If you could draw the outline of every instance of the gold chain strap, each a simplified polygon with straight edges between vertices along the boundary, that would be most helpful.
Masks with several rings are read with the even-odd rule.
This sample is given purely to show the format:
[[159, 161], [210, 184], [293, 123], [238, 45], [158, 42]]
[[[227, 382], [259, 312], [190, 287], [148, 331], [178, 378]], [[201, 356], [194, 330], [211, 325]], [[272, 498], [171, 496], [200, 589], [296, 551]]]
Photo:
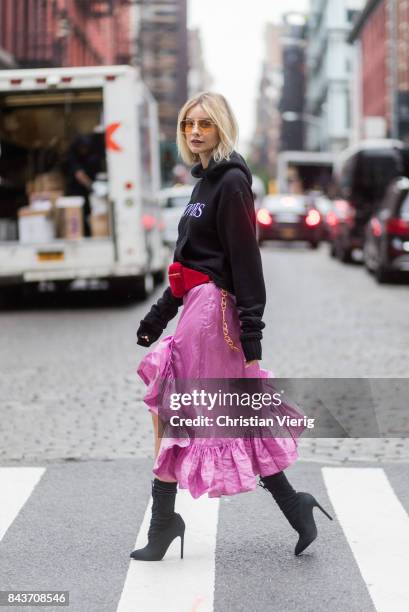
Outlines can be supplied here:
[[223, 320], [223, 332], [225, 341], [226, 341], [232, 350], [238, 350], [240, 349], [236, 346], [235, 346], [234, 342], [230, 336], [229, 335], [227, 323], [225, 319], [226, 303], [227, 292], [225, 289], [221, 289], [221, 304]]

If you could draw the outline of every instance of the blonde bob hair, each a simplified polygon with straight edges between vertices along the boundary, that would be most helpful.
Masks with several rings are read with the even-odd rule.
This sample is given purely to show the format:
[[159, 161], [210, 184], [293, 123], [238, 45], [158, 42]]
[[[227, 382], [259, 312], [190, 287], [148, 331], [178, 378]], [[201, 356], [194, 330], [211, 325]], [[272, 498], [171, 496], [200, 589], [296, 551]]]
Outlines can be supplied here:
[[176, 138], [178, 151], [182, 159], [186, 164], [191, 165], [201, 160], [199, 154], [192, 153], [188, 146], [185, 135], [181, 131], [180, 126], [180, 122], [186, 118], [188, 111], [196, 105], [200, 105], [214, 123], [215, 123], [218, 130], [219, 142], [213, 150], [213, 159], [217, 162], [224, 159], [228, 160], [237, 143], [239, 131], [237, 121], [229, 104], [223, 95], [215, 92], [203, 91], [190, 98], [179, 111], [178, 117]]

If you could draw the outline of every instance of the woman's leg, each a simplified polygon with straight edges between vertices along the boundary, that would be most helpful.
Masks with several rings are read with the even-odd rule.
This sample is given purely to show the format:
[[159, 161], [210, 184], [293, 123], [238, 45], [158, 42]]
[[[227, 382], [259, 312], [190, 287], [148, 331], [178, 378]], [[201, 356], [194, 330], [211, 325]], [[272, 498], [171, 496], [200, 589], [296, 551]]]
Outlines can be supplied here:
[[260, 479], [265, 488], [269, 490], [272, 494], [275, 499], [292, 498], [296, 492], [288, 480], [283, 470], [279, 472], [265, 477], [260, 477]]
[[[154, 434], [154, 452], [155, 460], [159, 452], [161, 441], [161, 439], [159, 435], [159, 418], [157, 414], [153, 413], [152, 414], [152, 418]], [[178, 481], [168, 480], [164, 480], [155, 476], [156, 479], [161, 481], [164, 482], [171, 482], [173, 483]]]
[[[175, 512], [175, 500], [177, 492], [177, 481], [171, 481], [161, 480], [156, 475], [151, 483], [152, 501], [152, 512], [148, 534], [148, 544], [143, 548], [133, 551], [130, 556], [136, 560], [152, 561], [162, 559], [168, 547], [175, 537], [181, 536], [181, 556], [183, 556], [183, 542], [185, 526], [184, 522], [181, 516]], [[160, 449], [159, 424], [160, 421], [158, 415], [152, 413], [152, 418], [154, 434], [155, 460]]]
[[269, 491], [286, 518], [295, 531], [299, 533], [299, 539], [295, 548], [295, 554], [298, 555], [317, 537], [317, 529], [313, 514], [313, 507], [318, 506], [327, 517], [332, 521], [332, 517], [328, 514], [311, 494], [304, 492], [298, 492], [292, 487], [283, 470], [278, 473], [264, 477], [260, 477], [260, 486]]

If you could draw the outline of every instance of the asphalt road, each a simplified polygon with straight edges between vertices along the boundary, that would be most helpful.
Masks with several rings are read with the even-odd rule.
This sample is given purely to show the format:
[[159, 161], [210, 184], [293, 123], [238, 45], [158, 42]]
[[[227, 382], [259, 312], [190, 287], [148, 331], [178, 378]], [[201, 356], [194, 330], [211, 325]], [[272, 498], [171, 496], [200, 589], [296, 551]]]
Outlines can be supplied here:
[[[152, 452], [151, 419], [143, 402], [144, 386], [136, 373], [137, 364], [148, 349], [136, 345], [135, 334], [140, 320], [165, 289], [159, 286], [148, 301], [125, 305], [112, 304], [103, 292], [50, 306], [27, 306], [22, 310], [0, 312], [2, 339], [0, 355], [0, 419], [3, 439], [0, 449], [0, 462], [7, 464], [63, 459], [145, 457]], [[279, 247], [267, 244], [262, 250], [264, 271], [268, 296], [265, 317], [262, 366], [272, 371], [278, 378], [362, 378], [409, 378], [408, 340], [409, 336], [408, 300], [409, 284], [379, 286], [359, 265], [345, 266], [330, 258], [325, 243], [315, 252], [297, 243]], [[409, 438], [383, 438], [301, 440], [304, 459], [344, 461], [361, 459], [401, 461], [409, 459]], [[178, 316], [170, 322], [163, 335], [173, 333], [177, 323]]]
[[[409, 525], [409, 437], [300, 440], [300, 459], [287, 473], [295, 488], [312, 492], [335, 519], [331, 522], [315, 508], [319, 537], [302, 557], [293, 556], [296, 535], [264, 490], [260, 490], [219, 500], [192, 500], [179, 491], [178, 503], [190, 520], [187, 526], [184, 561], [179, 560], [176, 542], [161, 564], [130, 564], [128, 555], [137, 537], [144, 539], [149, 511], [152, 452], [151, 419], [142, 401], [144, 387], [135, 370], [146, 350], [135, 344], [135, 332], [141, 319], [163, 291], [163, 285], [145, 302], [125, 305], [113, 304], [101, 293], [56, 305], [26, 304], [23, 309], [1, 312], [0, 396], [0, 589], [70, 590], [70, 610], [88, 612], [138, 610], [145, 612], [184, 612], [268, 610], [275, 611], [400, 612], [409, 599], [404, 576], [408, 575]], [[378, 286], [360, 265], [344, 266], [329, 258], [325, 244], [315, 252], [301, 245], [265, 245], [262, 252], [268, 299], [266, 308], [262, 366], [272, 370], [276, 377], [311, 378], [408, 378], [408, 284]], [[171, 321], [165, 333], [173, 333], [178, 319]]]

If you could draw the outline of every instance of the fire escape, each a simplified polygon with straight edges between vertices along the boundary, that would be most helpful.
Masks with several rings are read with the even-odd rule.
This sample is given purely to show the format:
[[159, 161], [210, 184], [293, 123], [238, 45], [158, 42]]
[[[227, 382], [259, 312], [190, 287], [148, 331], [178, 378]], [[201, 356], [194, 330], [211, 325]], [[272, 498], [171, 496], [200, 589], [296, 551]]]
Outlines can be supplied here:
[[74, 35], [83, 41], [84, 46], [91, 44], [78, 26], [74, 26], [70, 19], [67, 9], [68, 3], [75, 3], [83, 17], [83, 22], [95, 19], [112, 19], [114, 24], [113, 31], [116, 37], [117, 61], [121, 63], [128, 63], [129, 57], [129, 46], [127, 37], [122, 35], [122, 28], [115, 25], [121, 23], [121, 11], [124, 7], [139, 3], [144, 0], [67, 0], [62, 5], [54, 0], [0, 0], [2, 12], [0, 23], [0, 36], [2, 40], [4, 49], [15, 58], [17, 64], [22, 68], [37, 67], [49, 67], [61, 65], [66, 65], [69, 41]]
[[79, 1], [83, 10], [87, 11], [89, 16], [93, 18], [100, 18], [112, 16], [114, 13], [116, 8], [121, 6], [128, 5], [134, 3], [127, 0], [89, 0], [85, 3], [80, 0], [76, 0]]

